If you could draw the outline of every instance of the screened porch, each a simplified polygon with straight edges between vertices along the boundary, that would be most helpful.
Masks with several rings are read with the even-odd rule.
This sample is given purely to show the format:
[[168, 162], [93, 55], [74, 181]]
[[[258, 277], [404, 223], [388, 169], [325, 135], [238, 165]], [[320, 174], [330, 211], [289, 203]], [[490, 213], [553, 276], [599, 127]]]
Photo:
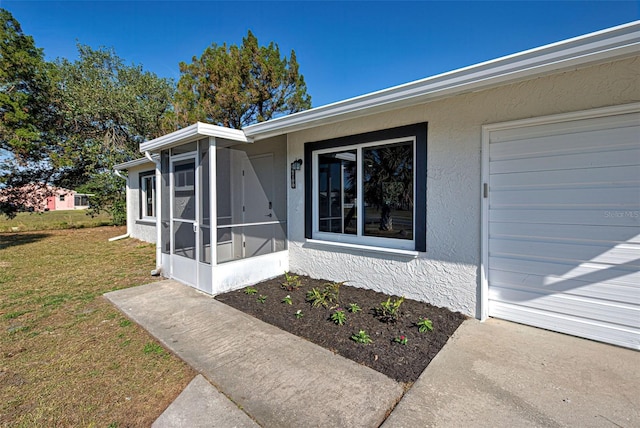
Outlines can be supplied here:
[[163, 274], [195, 287], [210, 294], [216, 294], [279, 275], [288, 269], [286, 205], [286, 142], [282, 139], [266, 140], [254, 145], [239, 131], [199, 123], [180, 131], [143, 144], [141, 149], [161, 155], [157, 167], [159, 206], [158, 226], [159, 258]]

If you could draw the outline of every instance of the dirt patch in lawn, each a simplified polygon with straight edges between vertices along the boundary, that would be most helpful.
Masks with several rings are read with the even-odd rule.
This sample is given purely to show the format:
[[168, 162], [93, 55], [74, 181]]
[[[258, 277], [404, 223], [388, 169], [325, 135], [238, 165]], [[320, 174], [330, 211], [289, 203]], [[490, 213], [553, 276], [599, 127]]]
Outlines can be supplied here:
[[[466, 317], [461, 314], [406, 298], [398, 309], [400, 315], [395, 322], [385, 322], [375, 313], [390, 296], [392, 302], [400, 298], [369, 290], [343, 285], [339, 288], [338, 304], [332, 303], [325, 307], [314, 307], [307, 300], [307, 293], [314, 288], [321, 291], [329, 281], [300, 276], [300, 287], [295, 290], [285, 290], [281, 284], [286, 281], [283, 276], [254, 285], [255, 293], [247, 294], [245, 289], [218, 295], [217, 300], [291, 333], [304, 338], [333, 352], [376, 370], [400, 382], [410, 383], [415, 381]], [[369, 336], [373, 343], [367, 344], [358, 343], [351, 337], [362, 330]], [[417, 323], [425, 317], [432, 321], [433, 331], [420, 332]], [[336, 324], [330, 317], [342, 308], [346, 319], [343, 325]], [[349, 311], [350, 304], [357, 304], [361, 310], [354, 313]], [[282, 301], [290, 296], [291, 304]], [[400, 343], [404, 337], [406, 344]]]

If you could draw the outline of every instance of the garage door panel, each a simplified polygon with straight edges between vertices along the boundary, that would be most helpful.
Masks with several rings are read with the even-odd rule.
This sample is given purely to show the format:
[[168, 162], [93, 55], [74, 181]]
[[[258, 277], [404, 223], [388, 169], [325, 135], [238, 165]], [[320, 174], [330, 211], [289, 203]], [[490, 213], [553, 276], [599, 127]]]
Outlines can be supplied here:
[[542, 126], [528, 126], [498, 129], [491, 132], [490, 141], [493, 144], [504, 142], [509, 142], [549, 136], [560, 137], [577, 133], [585, 133], [591, 131], [605, 131], [606, 133], [628, 127], [637, 127], [640, 122], [640, 113], [628, 113], [623, 115], [615, 116], [598, 117], [589, 119], [564, 122], [547, 123]]
[[[519, 274], [526, 277], [530, 275], [543, 277], [549, 282], [560, 281], [579, 280], [586, 281], [589, 285], [581, 285], [583, 289], [592, 289], [603, 295], [620, 296], [612, 300], [618, 300], [623, 297], [640, 304], [640, 273], [637, 269], [618, 265], [607, 265], [592, 263], [561, 263], [556, 260], [552, 261], [542, 261], [495, 257], [491, 257], [489, 261], [491, 266], [490, 273], [492, 280], [505, 281], [499, 276], [505, 273]], [[514, 283], [520, 283], [526, 280], [521, 277], [517, 280], [513, 280]], [[632, 286], [635, 290], [627, 288]]]
[[575, 114], [576, 120], [550, 118], [517, 123], [491, 127], [482, 145], [487, 152], [483, 166], [488, 182], [488, 198], [485, 202], [485, 259], [488, 285], [488, 315], [629, 347], [640, 350], [640, 105], [629, 106], [630, 113], [594, 117], [588, 113]]
[[538, 242], [503, 239], [491, 239], [489, 246], [489, 257], [506, 256], [515, 258], [541, 260], [552, 259], [577, 263], [584, 262], [625, 265], [635, 268], [640, 268], [640, 259], [637, 247], [633, 245], [619, 244], [611, 246], [607, 245], [587, 245], [565, 244], [554, 242]]
[[[491, 293], [498, 287], [537, 293], [561, 293], [582, 298], [609, 302], [626, 303], [634, 305], [640, 305], [640, 287], [633, 283], [616, 281], [618, 275], [630, 277], [633, 275], [625, 275], [625, 272], [605, 272], [612, 276], [608, 279], [603, 275], [601, 282], [593, 283], [593, 277], [576, 275], [572, 272], [568, 272], [565, 276], [545, 275], [538, 275], [531, 273], [513, 272], [496, 269], [491, 269], [492, 283]], [[492, 299], [497, 298], [494, 294], [490, 294]]]
[[609, 244], [616, 243], [629, 243], [640, 244], [640, 232], [636, 235], [627, 227], [599, 225], [552, 224], [491, 222], [490, 227], [490, 237], [500, 239], [508, 238], [525, 240], [530, 239], [549, 241], [556, 241], [569, 240], [586, 244], [602, 242]]
[[542, 293], [536, 290], [518, 289], [496, 286], [491, 289], [490, 300], [513, 303], [524, 302], [527, 307], [540, 310], [544, 310], [572, 317], [576, 317], [615, 324], [640, 329], [640, 311], [639, 307], [617, 302], [609, 302], [564, 294]]
[[637, 209], [635, 206], [617, 206], [603, 207], [598, 209], [590, 208], [567, 208], [563, 209], [558, 207], [551, 209], [516, 208], [500, 209], [495, 208], [488, 211], [492, 222], [507, 222], [521, 224], [562, 224], [585, 225], [598, 225], [603, 223], [604, 218], [608, 225], [616, 226], [637, 227], [640, 225], [640, 218]]
[[640, 350], [640, 330], [605, 322], [600, 322], [592, 320], [567, 316], [563, 314], [501, 302], [489, 302], [489, 310], [492, 316], [559, 332], [617, 345], [633, 349]]
[[636, 165], [639, 158], [640, 160], [640, 148], [634, 147], [620, 150], [602, 151], [590, 153], [580, 153], [550, 156], [530, 157], [525, 158], [500, 161], [491, 161], [490, 174], [500, 174], [524, 171], [547, 171], [571, 169], [600, 168], [631, 165]]
[[517, 190], [521, 191], [562, 187], [583, 187], [614, 188], [620, 186], [640, 186], [640, 166], [633, 165], [616, 167], [573, 170], [540, 171], [530, 172], [515, 172], [507, 174], [497, 174], [491, 177], [491, 192], [507, 190]]
[[584, 207], [591, 207], [595, 208], [616, 206], [635, 207], [639, 205], [640, 197], [636, 186], [626, 185], [617, 187], [613, 192], [611, 188], [594, 187], [574, 188], [559, 187], [540, 190], [527, 189], [526, 191], [519, 190], [495, 191], [492, 197], [491, 208], [497, 207], [506, 208], [516, 206], [524, 206], [533, 208], [556, 207], [565, 207], [569, 206], [573, 208]]
[[599, 152], [615, 151], [626, 148], [633, 149], [637, 142], [640, 131], [640, 125], [613, 130], [616, 134], [616, 139], [613, 143], [610, 138], [612, 130], [608, 129], [563, 135], [561, 139], [557, 134], [534, 138], [528, 138], [498, 143], [492, 141], [491, 160], [493, 162], [515, 159], [548, 157], [552, 156], [590, 153]]

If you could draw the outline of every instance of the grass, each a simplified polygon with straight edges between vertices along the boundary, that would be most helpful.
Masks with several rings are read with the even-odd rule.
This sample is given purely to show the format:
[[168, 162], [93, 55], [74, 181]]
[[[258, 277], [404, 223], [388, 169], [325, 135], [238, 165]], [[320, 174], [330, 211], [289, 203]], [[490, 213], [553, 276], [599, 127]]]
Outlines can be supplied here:
[[154, 268], [155, 246], [131, 239], [108, 242], [109, 237], [123, 234], [126, 229], [119, 227], [92, 228], [0, 234], [0, 426], [22, 427], [45, 426], [148, 427], [175, 398], [194, 376], [193, 371], [180, 360], [165, 350], [147, 333], [124, 316], [101, 296], [105, 292], [151, 282], [150, 270]]
[[40, 213], [19, 213], [12, 220], [0, 215], [0, 232], [6, 232], [50, 230], [56, 230], [74, 228], [82, 228], [112, 225], [112, 221], [108, 215], [103, 213], [95, 217], [88, 216], [86, 210], [66, 210], [64, 211], [52, 211]]

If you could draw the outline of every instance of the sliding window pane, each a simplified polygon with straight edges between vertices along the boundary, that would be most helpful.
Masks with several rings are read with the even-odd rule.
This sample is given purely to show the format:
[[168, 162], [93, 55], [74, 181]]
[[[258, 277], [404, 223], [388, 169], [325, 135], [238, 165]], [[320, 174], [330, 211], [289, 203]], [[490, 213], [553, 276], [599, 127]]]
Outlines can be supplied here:
[[413, 213], [414, 199], [413, 190], [414, 186], [413, 167], [413, 143], [409, 142], [362, 148], [363, 164], [363, 208], [364, 212], [363, 231], [365, 236], [386, 237], [391, 238], [413, 240]]
[[319, 202], [318, 206], [319, 212], [319, 230], [325, 232], [357, 234], [357, 226], [356, 180], [357, 176], [356, 167], [356, 150], [322, 154], [318, 156], [319, 172], [318, 178], [319, 182]]

